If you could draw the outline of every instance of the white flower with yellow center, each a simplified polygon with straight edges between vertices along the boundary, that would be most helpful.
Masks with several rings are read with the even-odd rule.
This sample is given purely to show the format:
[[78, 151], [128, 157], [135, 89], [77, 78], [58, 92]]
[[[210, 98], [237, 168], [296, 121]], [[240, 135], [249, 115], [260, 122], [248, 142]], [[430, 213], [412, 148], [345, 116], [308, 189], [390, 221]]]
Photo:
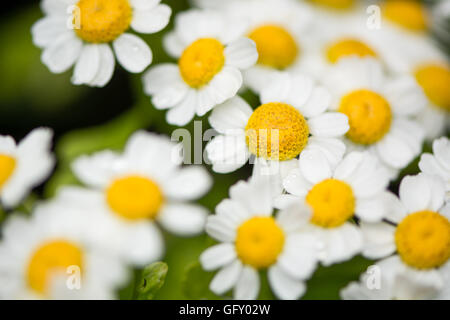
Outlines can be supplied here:
[[287, 193], [277, 197], [275, 201], [276, 207], [281, 209], [290, 207], [307, 205], [311, 207], [313, 212], [308, 222], [300, 231], [315, 235], [319, 244], [318, 255], [323, 265], [329, 265], [347, 260], [361, 252], [363, 243], [360, 230], [352, 221], [356, 217], [364, 221], [381, 221], [386, 212], [390, 196], [385, 192], [389, 179], [389, 175], [387, 171], [379, 162], [377, 158], [367, 152], [358, 152], [354, 151], [345, 156], [334, 170], [327, 161], [319, 161], [317, 157], [305, 160], [299, 168], [292, 170], [284, 180], [283, 184]]
[[18, 145], [11, 136], [0, 136], [0, 205], [6, 208], [13, 208], [30, 192], [32, 188], [43, 182], [49, 176], [54, 164], [54, 160], [50, 151], [51, 147], [51, 142], [53, 133], [50, 129], [41, 128], [31, 131]]
[[390, 170], [395, 177], [397, 171], [408, 165], [421, 151], [424, 138], [424, 130], [413, 117], [417, 115], [426, 105], [426, 98], [422, 90], [411, 76], [404, 76], [393, 78], [389, 78], [384, 75], [381, 64], [372, 58], [348, 58], [342, 60], [330, 69], [324, 81], [326, 87], [330, 89], [333, 96], [332, 107], [348, 116], [350, 128], [346, 135], [348, 144], [357, 149], [367, 149], [378, 157]]
[[164, 4], [160, 4], [160, 0], [42, 0], [42, 9], [46, 16], [38, 21], [32, 28], [33, 40], [36, 46], [43, 48], [42, 61], [53, 73], [63, 73], [75, 65], [72, 83], [76, 85], [84, 84], [91, 86], [103, 87], [111, 80], [115, 67], [115, 60], [113, 50], [119, 63], [128, 71], [134, 73], [139, 73], [145, 70], [152, 61], [152, 52], [148, 45], [139, 37], [127, 31], [131, 28], [137, 32], [146, 34], [155, 33], [161, 30], [168, 24], [171, 13], [171, 8]]
[[127, 281], [128, 273], [117, 257], [109, 255], [97, 246], [99, 238], [92, 225], [93, 222], [88, 214], [80, 215], [70, 207], [63, 204], [50, 203], [37, 206], [30, 219], [18, 214], [8, 219], [2, 227], [2, 241], [0, 245], [0, 299], [111, 299], [116, 297], [116, 290]]
[[448, 137], [443, 137], [434, 141], [432, 146], [433, 150], [433, 154], [427, 153], [422, 154], [419, 163], [419, 167], [421, 171], [427, 174], [439, 176], [443, 180], [445, 184], [446, 198], [450, 201], [450, 141]]
[[108, 150], [89, 156], [82, 156], [74, 162], [72, 168], [78, 179], [90, 188], [86, 189], [72, 187], [62, 189], [59, 196], [62, 201], [102, 219], [108, 221], [108, 227], [99, 228], [103, 246], [108, 250], [115, 250], [130, 264], [143, 265], [161, 257], [164, 247], [160, 232], [155, 223], [156, 222], [168, 231], [181, 236], [188, 236], [200, 233], [204, 230], [205, 221], [208, 211], [200, 205], [186, 203], [186, 201], [197, 199], [205, 194], [211, 186], [211, 178], [203, 167], [180, 167], [181, 160], [178, 146], [165, 137], [143, 132], [136, 132], [129, 140], [122, 155]]
[[191, 121], [196, 114], [202, 116], [219, 104], [230, 98], [234, 97], [242, 85], [242, 70], [254, 65], [257, 59], [257, 53], [254, 42], [244, 36], [244, 31], [241, 22], [233, 20], [218, 12], [205, 10], [191, 10], [177, 15], [175, 22], [175, 30], [164, 38], [165, 47], [169, 54], [178, 59], [178, 64], [161, 64], [149, 70], [144, 77], [144, 89], [147, 94], [151, 95], [154, 106], [159, 109], [170, 109], [167, 114], [167, 120], [170, 124], [179, 125], [184, 125]]
[[405, 283], [404, 277], [415, 286], [422, 286], [423, 293], [432, 290], [436, 296], [446, 292], [448, 300], [448, 280], [450, 276], [450, 205], [444, 203], [445, 191], [444, 183], [438, 178], [421, 173], [416, 176], [407, 176], [402, 180], [399, 191], [400, 199], [393, 197], [388, 214], [385, 218], [389, 223], [384, 222], [374, 223], [361, 223], [361, 229], [365, 238], [365, 247], [362, 253], [367, 257], [373, 259], [388, 257], [382, 262], [388, 274], [391, 296], [385, 298], [413, 298], [416, 291], [402, 292], [403, 296], [397, 297], [399, 287]]
[[327, 112], [330, 102], [330, 95], [323, 87], [317, 86], [311, 78], [301, 75], [282, 73], [262, 91], [261, 98], [262, 104], [254, 110], [240, 97], [236, 97], [215, 108], [209, 119], [211, 126], [221, 134], [214, 138], [206, 146], [207, 155], [213, 166], [214, 172], [225, 173], [231, 172], [241, 167], [249, 160], [256, 158], [258, 162], [275, 162], [280, 165], [282, 172], [284, 167], [291, 167], [298, 157], [302, 160], [303, 155], [318, 149], [331, 163], [336, 164], [342, 157], [345, 151], [345, 145], [340, 139], [349, 129], [347, 117], [343, 113], [333, 112]]
[[208, 248], [200, 257], [200, 261], [205, 271], [220, 269], [211, 282], [210, 290], [219, 295], [223, 295], [234, 288], [233, 297], [237, 299], [257, 299], [260, 287], [259, 271], [267, 269], [269, 283], [276, 296], [281, 299], [297, 299], [303, 295], [306, 290], [305, 280], [311, 276], [317, 264], [314, 238], [295, 232], [307, 222], [310, 212], [306, 206], [281, 211], [274, 217], [269, 185], [265, 183], [246, 182], [240, 181], [230, 189], [230, 199], [223, 200], [216, 208], [216, 214], [208, 217], [206, 228], [208, 234], [221, 243]]

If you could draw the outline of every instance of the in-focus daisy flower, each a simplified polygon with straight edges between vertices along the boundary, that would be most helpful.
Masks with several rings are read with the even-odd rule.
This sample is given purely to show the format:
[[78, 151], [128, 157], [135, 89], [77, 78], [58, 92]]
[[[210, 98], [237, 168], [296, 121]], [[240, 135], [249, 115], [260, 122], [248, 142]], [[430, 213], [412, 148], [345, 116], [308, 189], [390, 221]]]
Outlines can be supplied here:
[[419, 163], [419, 167], [421, 171], [427, 174], [432, 175], [437, 175], [443, 180], [445, 184], [446, 198], [450, 200], [450, 140], [446, 137], [441, 137], [433, 142], [432, 149], [433, 147], [433, 154], [426, 153], [422, 154]]
[[307, 224], [302, 228], [301, 232], [310, 233], [317, 237], [319, 258], [324, 265], [329, 265], [349, 259], [361, 252], [363, 243], [361, 232], [353, 221], [355, 217], [365, 221], [381, 221], [385, 214], [388, 207], [390, 195], [385, 192], [389, 179], [389, 175], [386, 169], [381, 165], [376, 157], [367, 152], [358, 152], [354, 151], [345, 156], [334, 170], [326, 161], [317, 161], [321, 158], [312, 157], [304, 161], [300, 167], [291, 171], [285, 179], [283, 184], [287, 193], [280, 196], [275, 200], [276, 207], [281, 209], [299, 205], [307, 205], [311, 207], [313, 213]]
[[51, 142], [53, 134], [50, 129], [42, 128], [32, 130], [18, 145], [11, 136], [0, 136], [0, 200], [2, 207], [9, 208], [15, 207], [33, 188], [43, 182], [49, 176], [54, 164], [54, 159], [51, 153]]
[[208, 248], [200, 257], [200, 262], [205, 270], [213, 270], [220, 269], [211, 282], [210, 290], [221, 296], [234, 288], [232, 296], [236, 299], [257, 299], [260, 288], [259, 270], [267, 270], [269, 283], [276, 296], [281, 299], [296, 299], [303, 295], [306, 289], [305, 282], [313, 273], [317, 264], [314, 238], [295, 231], [307, 222], [310, 212], [308, 208], [299, 206], [279, 212], [274, 218], [273, 209], [269, 188], [267, 183], [244, 182], [240, 181], [230, 189], [230, 199], [223, 200], [216, 208], [216, 214], [208, 217], [206, 228], [208, 234], [221, 243]]
[[[387, 279], [391, 281], [386, 289], [392, 294], [396, 294], [405, 282], [401, 278], [406, 278], [416, 286], [420, 285], [427, 291], [434, 290], [437, 295], [441, 295], [443, 289], [447, 289], [447, 299], [449, 292], [444, 283], [448, 281], [450, 274], [450, 206], [444, 204], [445, 188], [443, 183], [438, 177], [422, 174], [415, 176], [407, 176], [401, 181], [399, 193], [400, 199], [393, 197], [388, 214], [385, 218], [389, 223], [384, 222], [374, 223], [361, 223], [361, 229], [364, 235], [366, 244], [363, 253], [366, 257], [373, 259], [389, 257], [383, 260], [384, 272], [388, 272]], [[401, 292], [405, 295], [415, 295], [417, 291]], [[389, 298], [403, 298], [405, 297], [390, 296]]]
[[348, 120], [344, 114], [336, 112], [327, 112], [330, 102], [330, 95], [323, 87], [317, 86], [311, 78], [301, 75], [284, 73], [280, 75], [262, 91], [261, 100], [263, 104], [254, 110], [242, 98], [236, 97], [215, 108], [209, 119], [211, 126], [221, 134], [214, 138], [206, 146], [207, 155], [213, 166], [214, 172], [225, 173], [231, 172], [241, 167], [251, 158], [257, 158], [257, 162], [274, 162], [280, 165], [282, 172], [284, 167], [289, 167], [296, 163], [296, 159], [300, 154], [300, 163], [304, 154], [317, 150], [331, 163], [336, 164], [342, 157], [345, 151], [345, 145], [340, 139], [348, 130]]
[[[76, 85], [84, 84], [91, 86], [103, 87], [111, 80], [115, 67], [115, 60], [113, 50], [119, 63], [128, 71], [134, 73], [139, 73], [145, 70], [152, 61], [152, 52], [148, 45], [139, 37], [128, 32], [130, 28], [137, 32], [146, 34], [158, 32], [168, 24], [171, 13], [171, 8], [164, 4], [160, 4], [160, 0], [42, 0], [42, 9], [46, 16], [32, 26], [33, 43], [43, 49], [42, 62], [54, 73], [63, 73], [75, 65], [72, 83]], [[68, 25], [72, 16], [73, 26]]]
[[391, 169], [393, 178], [397, 172], [409, 164], [421, 151], [424, 138], [424, 130], [412, 117], [418, 114], [426, 105], [426, 98], [422, 90], [411, 76], [402, 76], [393, 78], [385, 77], [381, 64], [372, 58], [348, 58], [342, 60], [330, 69], [324, 80], [326, 87], [330, 89], [333, 96], [332, 107], [347, 115], [349, 119], [350, 129], [346, 135], [348, 144], [353, 148], [360, 149], [367, 149], [377, 155], [384, 165]]
[[161, 257], [164, 247], [160, 232], [155, 223], [156, 222], [168, 231], [183, 236], [198, 234], [204, 230], [205, 221], [208, 214], [207, 210], [199, 205], [187, 203], [187, 201], [201, 198], [211, 187], [211, 178], [204, 168], [195, 166], [180, 167], [181, 159], [178, 146], [165, 137], [143, 132], [136, 132], [129, 140], [122, 155], [108, 150], [89, 156], [82, 156], [74, 162], [72, 168], [78, 179], [90, 188], [86, 189], [72, 187], [62, 189], [59, 196], [67, 204], [91, 213], [93, 217], [100, 217], [104, 220], [109, 219], [108, 227], [98, 228], [104, 247], [108, 250], [116, 250], [128, 263], [142, 265]]
[[30, 219], [18, 214], [8, 219], [2, 227], [2, 241], [0, 245], [0, 299], [110, 299], [115, 298], [115, 290], [127, 280], [128, 275], [126, 270], [117, 257], [111, 256], [97, 246], [100, 237], [94, 232], [88, 215], [81, 215], [72, 211], [70, 207], [54, 203], [38, 205]]
[[170, 109], [167, 114], [167, 120], [170, 124], [179, 125], [184, 125], [191, 121], [195, 115], [203, 116], [215, 106], [236, 95], [243, 83], [241, 71], [255, 64], [257, 57], [257, 53], [254, 42], [244, 36], [244, 30], [240, 21], [236, 21], [218, 12], [205, 10], [191, 10], [177, 15], [175, 22], [175, 30], [164, 38], [165, 47], [169, 54], [178, 59], [178, 64], [161, 64], [149, 70], [144, 77], [144, 89], [146, 93], [152, 96], [152, 101], [157, 109]]

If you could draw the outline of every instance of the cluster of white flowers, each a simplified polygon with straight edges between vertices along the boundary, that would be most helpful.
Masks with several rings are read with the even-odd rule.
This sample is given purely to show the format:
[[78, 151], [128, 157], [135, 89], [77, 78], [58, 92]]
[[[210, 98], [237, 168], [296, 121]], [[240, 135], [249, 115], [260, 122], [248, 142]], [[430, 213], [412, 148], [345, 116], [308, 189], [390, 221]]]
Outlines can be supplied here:
[[[106, 151], [74, 160], [72, 170], [83, 186], [61, 187], [56, 197], [37, 206], [29, 218], [14, 214], [3, 224], [0, 248], [0, 298], [115, 298], [115, 289], [127, 281], [128, 266], [140, 267], [164, 257], [164, 239], [159, 227], [183, 237], [205, 232], [219, 242], [202, 253], [199, 259], [205, 271], [220, 269], [209, 286], [216, 295], [226, 295], [232, 290], [235, 299], [257, 299], [260, 291], [260, 270], [266, 270], [272, 292], [280, 299], [299, 299], [307, 290], [306, 283], [319, 265], [328, 266], [362, 255], [373, 260], [380, 271], [377, 289], [368, 285], [368, 273], [340, 291], [343, 299], [450, 299], [450, 141], [445, 135], [450, 126], [450, 68], [447, 58], [430, 38], [431, 18], [427, 8], [418, 1], [288, 0], [194, 0], [192, 9], [175, 15], [173, 30], [163, 36], [164, 50], [177, 62], [153, 65], [143, 76], [144, 89], [156, 109], [166, 109], [167, 123], [180, 126], [209, 113], [208, 121], [218, 134], [204, 148], [215, 173], [228, 174], [249, 163], [254, 167], [251, 179], [237, 182], [212, 214], [197, 204], [187, 203], [205, 195], [214, 182], [202, 166], [184, 166], [179, 145], [162, 136], [141, 131], [132, 134], [122, 153]], [[152, 53], [146, 42], [127, 30], [153, 34], [168, 26], [172, 9], [156, 0], [41, 0], [45, 16], [32, 27], [33, 42], [43, 49], [42, 61], [54, 73], [64, 72], [74, 65], [73, 84], [103, 87], [112, 79], [116, 59], [128, 72], [141, 73], [152, 63]], [[0, 200], [3, 207], [13, 210], [32, 188], [49, 176], [54, 161], [50, 152], [51, 134], [49, 129], [36, 129], [17, 146], [11, 137], [0, 137]], [[84, 284], [80, 290], [70, 290], [65, 272], [69, 266], [80, 266]], [[262, 104], [253, 107], [239, 96], [246, 90], [252, 90]], [[404, 169], [416, 158], [421, 172], [415, 176], [401, 176]], [[388, 185], [401, 180], [397, 196]], [[432, 143], [432, 154], [423, 152], [423, 143]], [[67, 21], [74, 22], [74, 28], [68, 28]]]

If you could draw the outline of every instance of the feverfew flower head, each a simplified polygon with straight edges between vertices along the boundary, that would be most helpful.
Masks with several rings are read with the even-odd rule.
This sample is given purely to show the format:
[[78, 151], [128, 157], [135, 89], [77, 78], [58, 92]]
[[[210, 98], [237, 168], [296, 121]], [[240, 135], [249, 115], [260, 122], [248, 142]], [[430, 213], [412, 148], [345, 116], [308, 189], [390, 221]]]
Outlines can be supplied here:
[[170, 109], [167, 114], [167, 120], [170, 124], [179, 125], [184, 125], [191, 121], [196, 114], [202, 116], [219, 104], [230, 98], [234, 97], [242, 85], [242, 70], [254, 65], [258, 57], [254, 42], [244, 36], [244, 29], [241, 21], [232, 19], [218, 12], [206, 10], [192, 10], [178, 14], [175, 21], [175, 30], [164, 38], [166, 50], [174, 57], [178, 59], [178, 64], [161, 64], [149, 70], [144, 77], [144, 89], [147, 94], [152, 95], [152, 101], [157, 109]]
[[85, 84], [91, 86], [103, 87], [111, 80], [115, 67], [114, 52], [119, 63], [128, 71], [134, 73], [139, 73], [145, 70], [152, 61], [152, 51], [144, 41], [137, 36], [127, 32], [130, 28], [139, 33], [155, 33], [161, 30], [168, 24], [171, 13], [171, 8], [164, 4], [160, 4], [160, 0], [42, 0], [42, 9], [46, 15], [32, 26], [33, 42], [39, 47], [43, 49], [42, 62], [54, 73], [62, 73], [75, 65], [72, 83], [76, 85]]

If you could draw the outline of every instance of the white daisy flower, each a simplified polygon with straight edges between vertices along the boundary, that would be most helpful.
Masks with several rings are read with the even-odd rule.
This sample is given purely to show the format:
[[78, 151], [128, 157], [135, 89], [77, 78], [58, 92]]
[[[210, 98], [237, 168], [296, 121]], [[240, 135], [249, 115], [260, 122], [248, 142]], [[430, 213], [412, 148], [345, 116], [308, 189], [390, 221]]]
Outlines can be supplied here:
[[274, 163], [280, 166], [280, 171], [295, 164], [299, 155], [301, 163], [303, 155], [318, 149], [332, 164], [338, 163], [345, 151], [345, 145], [340, 139], [348, 130], [348, 119], [344, 114], [336, 112], [327, 112], [330, 102], [330, 95], [323, 87], [317, 86], [311, 78], [297, 74], [282, 73], [262, 91], [261, 100], [263, 104], [254, 110], [241, 98], [236, 97], [215, 108], [209, 119], [211, 126], [221, 134], [213, 139], [206, 146], [207, 155], [213, 166], [214, 172], [225, 173], [231, 172], [243, 166], [251, 156], [250, 163], [256, 157], [258, 162]]
[[204, 269], [209, 271], [221, 268], [211, 282], [210, 290], [219, 295], [223, 295], [234, 287], [233, 298], [238, 299], [257, 299], [260, 288], [259, 271], [267, 269], [269, 283], [276, 296], [281, 299], [297, 299], [303, 295], [306, 290], [305, 280], [311, 276], [317, 264], [314, 238], [295, 231], [308, 221], [310, 212], [308, 208], [299, 206], [279, 212], [275, 217], [272, 216], [273, 208], [268, 184], [251, 182], [247, 183], [242, 181], [230, 188], [230, 199], [223, 200], [216, 208], [216, 214], [208, 217], [206, 228], [208, 234], [221, 243], [208, 248], [200, 257], [200, 261]]
[[403, 76], [395, 78], [389, 78], [384, 75], [381, 64], [373, 58], [345, 58], [330, 69], [324, 81], [326, 87], [330, 89], [332, 94], [332, 107], [347, 115], [349, 119], [350, 129], [347, 134], [348, 145], [357, 149], [367, 149], [378, 157], [392, 172], [392, 177], [396, 176], [397, 172], [408, 165], [421, 151], [424, 138], [424, 130], [412, 117], [418, 114], [426, 105], [426, 98], [421, 89], [413, 78], [408, 76]]
[[107, 254], [97, 246], [98, 236], [91, 227], [91, 221], [87, 215], [81, 215], [71, 210], [71, 207], [53, 203], [49, 203], [37, 206], [30, 219], [18, 214], [8, 219], [2, 227], [2, 241], [0, 245], [0, 299], [111, 299], [116, 297], [115, 290], [127, 280], [128, 274], [126, 270], [116, 257]]
[[165, 47], [169, 54], [178, 59], [178, 64], [161, 64], [149, 70], [144, 77], [144, 89], [146, 93], [152, 96], [152, 103], [159, 109], [170, 109], [167, 114], [167, 120], [170, 124], [179, 125], [184, 125], [191, 121], [195, 115], [203, 116], [215, 106], [236, 95], [242, 84], [242, 70], [254, 65], [257, 59], [257, 53], [254, 42], [247, 38], [243, 37], [244, 30], [240, 21], [236, 21], [218, 12], [205, 10], [191, 10], [177, 15], [175, 22], [175, 30], [164, 38]]
[[[361, 229], [365, 238], [365, 246], [363, 253], [367, 258], [376, 259], [390, 256], [396, 253], [388, 262], [383, 262], [391, 275], [387, 279], [398, 280], [389, 284], [389, 286], [399, 286], [403, 284], [398, 282], [400, 274], [414, 284], [422, 286], [427, 290], [435, 289], [440, 295], [443, 289], [449, 289], [444, 286], [450, 278], [450, 205], [445, 205], [444, 201], [445, 195], [445, 186], [439, 178], [421, 173], [416, 176], [407, 176], [402, 180], [399, 191], [400, 199], [392, 196], [390, 209], [386, 218], [389, 223], [384, 222], [374, 223], [361, 223]], [[398, 287], [390, 288], [391, 292], [398, 292]]]
[[376, 222], [381, 220], [384, 216], [388, 207], [390, 195], [385, 192], [389, 179], [388, 171], [379, 162], [376, 157], [367, 152], [358, 152], [354, 151], [345, 156], [334, 170], [327, 161], [320, 161], [320, 157], [311, 157], [303, 162], [299, 168], [292, 170], [282, 183], [287, 193], [280, 196], [275, 201], [276, 207], [281, 209], [297, 205], [309, 205], [312, 209], [313, 213], [307, 224], [300, 231], [315, 235], [319, 244], [319, 258], [324, 265], [329, 265], [347, 260], [361, 252], [363, 243], [360, 229], [350, 220], [356, 217], [364, 221]]
[[441, 137], [433, 142], [433, 154], [426, 153], [422, 154], [419, 163], [419, 167], [421, 171], [427, 174], [432, 175], [436, 175], [440, 177], [444, 181], [445, 185], [446, 194], [446, 198], [450, 200], [450, 142], [449, 138], [445, 137]]
[[167, 138], [144, 132], [136, 132], [129, 140], [122, 155], [108, 150], [89, 156], [82, 156], [74, 162], [72, 168], [78, 179], [90, 188], [86, 189], [72, 187], [63, 189], [59, 196], [62, 201], [90, 213], [93, 218], [99, 217], [103, 220], [109, 220], [106, 227], [98, 227], [98, 232], [102, 235], [102, 245], [107, 250], [114, 250], [130, 264], [143, 265], [160, 258], [164, 250], [164, 244], [159, 230], [155, 224], [155, 221], [168, 231], [181, 236], [188, 236], [200, 233], [204, 230], [205, 221], [209, 211], [199, 205], [187, 203], [186, 201], [198, 199], [210, 189], [212, 181], [206, 170], [197, 166], [180, 167], [181, 160], [178, 147]]
[[126, 31], [132, 28], [135, 32], [147, 34], [155, 33], [161, 30], [168, 24], [171, 13], [170, 7], [164, 4], [160, 4], [160, 0], [42, 0], [42, 9], [46, 16], [33, 25], [32, 30], [33, 41], [35, 45], [43, 49], [42, 62], [54, 73], [63, 73], [75, 65], [72, 83], [76, 85], [85, 84], [91, 86], [103, 87], [111, 80], [115, 67], [115, 60], [113, 50], [119, 63], [128, 71], [134, 73], [139, 73], [145, 70], [152, 61], [152, 52], [148, 45], [139, 37]]
[[54, 159], [50, 151], [53, 133], [50, 129], [42, 128], [32, 130], [18, 145], [11, 136], [0, 136], [0, 204], [6, 208], [13, 208], [30, 192], [32, 188], [43, 182], [49, 175], [54, 165]]

